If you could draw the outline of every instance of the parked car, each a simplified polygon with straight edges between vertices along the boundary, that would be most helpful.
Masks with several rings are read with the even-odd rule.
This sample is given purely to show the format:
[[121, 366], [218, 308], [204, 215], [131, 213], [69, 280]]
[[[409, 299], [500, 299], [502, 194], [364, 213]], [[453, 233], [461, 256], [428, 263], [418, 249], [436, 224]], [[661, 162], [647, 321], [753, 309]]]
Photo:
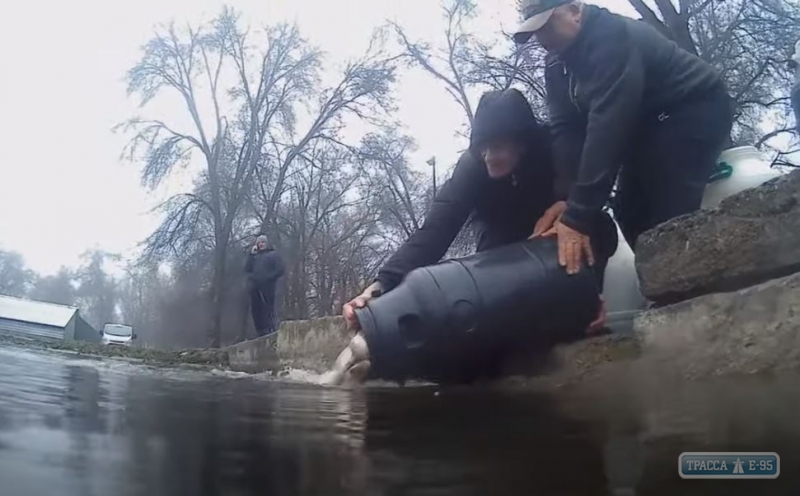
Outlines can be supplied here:
[[[647, 305], [647, 301], [641, 293], [634, 261], [634, 255], [618, 228], [619, 244], [617, 252], [609, 261], [606, 271], [604, 290], [607, 308], [607, 326], [614, 332], [620, 334], [628, 334], [632, 332], [634, 319]], [[780, 170], [772, 168], [756, 148], [749, 146], [726, 149], [720, 156], [717, 172], [705, 192], [702, 209], [716, 208], [723, 199], [747, 189], [756, 187], [783, 174]]]
[[103, 330], [99, 331], [102, 338], [102, 345], [117, 345], [130, 346], [137, 337], [133, 330], [132, 326], [120, 324], [109, 324], [111, 323], [105, 325]]

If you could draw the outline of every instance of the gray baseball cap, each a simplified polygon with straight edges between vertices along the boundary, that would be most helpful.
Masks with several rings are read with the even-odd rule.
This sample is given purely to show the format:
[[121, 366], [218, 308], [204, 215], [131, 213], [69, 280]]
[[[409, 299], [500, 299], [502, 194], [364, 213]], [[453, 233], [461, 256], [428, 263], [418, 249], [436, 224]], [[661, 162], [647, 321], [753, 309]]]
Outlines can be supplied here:
[[560, 6], [569, 3], [574, 0], [522, 0], [521, 4], [521, 8], [524, 19], [523, 23], [518, 27], [514, 35], [514, 39], [517, 44], [523, 44], [527, 42], [535, 32], [541, 29], [550, 19], [555, 9]]

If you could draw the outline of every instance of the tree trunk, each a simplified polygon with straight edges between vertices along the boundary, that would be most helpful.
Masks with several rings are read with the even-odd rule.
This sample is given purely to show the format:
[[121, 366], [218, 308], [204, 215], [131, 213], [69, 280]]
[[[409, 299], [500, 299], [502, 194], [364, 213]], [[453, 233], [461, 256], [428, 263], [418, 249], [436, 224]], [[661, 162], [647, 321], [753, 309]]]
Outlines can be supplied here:
[[240, 312], [241, 324], [239, 330], [238, 342], [247, 340], [247, 334], [249, 317], [248, 313], [250, 309], [250, 300], [248, 292], [248, 288], [245, 282], [245, 287], [243, 292], [243, 296], [240, 303]]
[[221, 334], [222, 318], [224, 302], [224, 287], [226, 271], [226, 251], [227, 243], [218, 243], [215, 249], [214, 264], [211, 292], [211, 306], [212, 310], [211, 321], [211, 326], [208, 332], [208, 336], [209, 346], [213, 348], [219, 348], [221, 344]]

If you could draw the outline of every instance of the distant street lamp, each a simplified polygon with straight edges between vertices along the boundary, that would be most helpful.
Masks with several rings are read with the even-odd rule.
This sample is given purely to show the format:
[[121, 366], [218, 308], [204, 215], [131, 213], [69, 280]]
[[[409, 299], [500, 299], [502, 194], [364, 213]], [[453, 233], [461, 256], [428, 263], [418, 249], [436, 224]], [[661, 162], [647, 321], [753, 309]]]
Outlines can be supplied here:
[[437, 188], [436, 167], [436, 160], [435, 156], [430, 158], [427, 162], [428, 165], [432, 167], [433, 171], [433, 193], [434, 197], [436, 196], [437, 192]]

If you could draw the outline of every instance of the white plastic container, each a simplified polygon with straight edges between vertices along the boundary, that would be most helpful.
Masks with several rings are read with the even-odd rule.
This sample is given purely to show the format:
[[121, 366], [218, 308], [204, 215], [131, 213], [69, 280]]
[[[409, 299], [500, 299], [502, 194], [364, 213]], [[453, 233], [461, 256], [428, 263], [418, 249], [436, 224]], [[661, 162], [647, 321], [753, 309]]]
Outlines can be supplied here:
[[783, 174], [779, 170], [772, 168], [755, 147], [748, 146], [726, 149], [721, 155], [719, 161], [730, 165], [734, 171], [730, 177], [712, 183], [707, 186], [703, 201], [702, 208], [715, 208], [725, 198], [747, 189], [755, 187]]
[[[634, 254], [618, 229], [619, 245], [614, 256], [609, 260], [605, 275], [604, 292], [607, 310], [607, 326], [618, 334], [629, 334], [632, 330], [634, 317], [645, 308], [647, 303], [640, 291], [638, 277], [636, 271]], [[780, 170], [771, 168], [769, 164], [754, 147], [747, 146], [727, 149], [721, 154], [719, 162], [723, 162], [733, 168], [729, 177], [716, 181], [708, 185], [701, 208], [715, 208], [725, 198], [747, 189], [757, 187], [765, 182], [783, 174]]]
[[614, 256], [608, 261], [605, 273], [604, 284], [604, 295], [607, 313], [606, 325], [617, 333], [624, 334], [629, 333], [632, 329], [633, 319], [637, 313], [646, 306], [646, 301], [640, 291], [638, 277], [636, 271], [634, 253], [624, 238], [621, 230], [617, 227], [619, 243]]

